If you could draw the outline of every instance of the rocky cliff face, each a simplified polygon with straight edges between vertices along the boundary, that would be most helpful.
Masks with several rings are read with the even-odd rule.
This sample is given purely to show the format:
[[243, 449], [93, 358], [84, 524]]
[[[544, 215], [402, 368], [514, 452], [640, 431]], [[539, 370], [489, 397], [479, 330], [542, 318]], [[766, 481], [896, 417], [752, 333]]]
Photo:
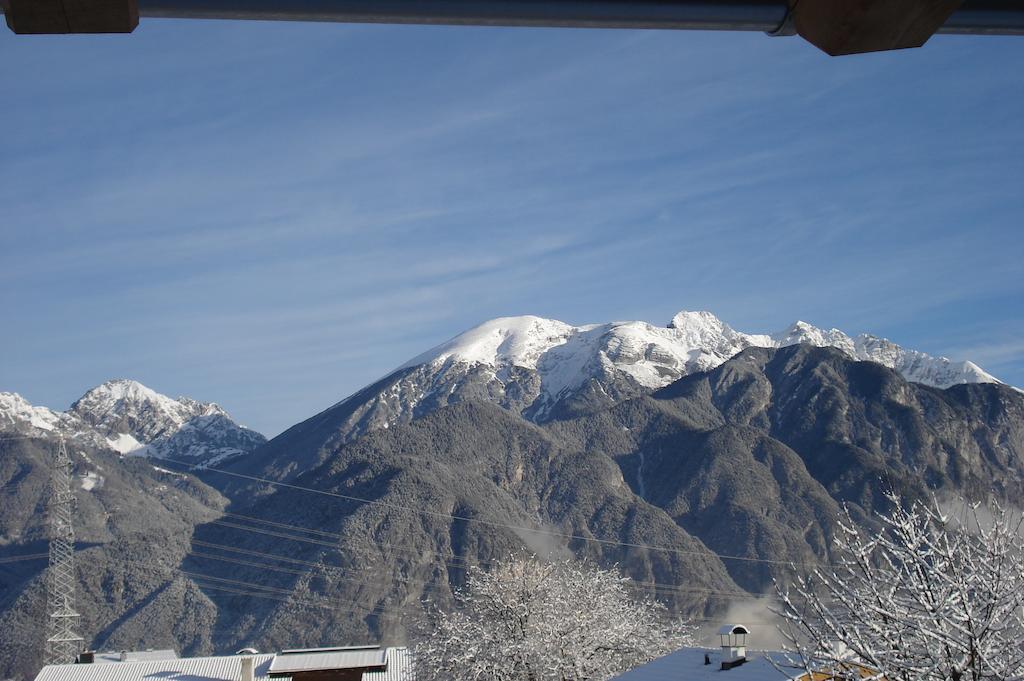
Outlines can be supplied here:
[[[934, 494], [984, 500], [993, 496], [1004, 501], [1022, 498], [1024, 483], [1024, 394], [999, 384], [959, 385], [943, 390], [907, 381], [895, 371], [872, 362], [856, 362], [834, 349], [793, 346], [777, 350], [751, 348], [711, 371], [686, 377], [657, 392], [569, 422], [550, 424], [551, 431], [577, 438], [577, 447], [604, 452], [619, 461], [635, 490], [716, 551], [754, 558], [781, 556], [810, 561], [826, 552], [828, 535], [838, 504], [850, 504], [862, 518], [882, 502], [883, 493], [890, 489], [912, 499]], [[754, 592], [766, 588], [777, 571], [770, 563], [728, 564], [732, 578]]]

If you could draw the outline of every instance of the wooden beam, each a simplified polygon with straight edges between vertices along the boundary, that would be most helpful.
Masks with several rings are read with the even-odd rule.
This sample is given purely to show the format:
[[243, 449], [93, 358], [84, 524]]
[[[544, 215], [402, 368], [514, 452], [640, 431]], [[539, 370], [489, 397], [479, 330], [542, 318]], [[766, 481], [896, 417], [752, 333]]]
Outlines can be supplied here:
[[6, 21], [11, 30], [18, 34], [114, 33], [131, 33], [138, 24], [139, 17], [137, 0], [7, 0], [4, 7]]
[[960, 5], [963, 0], [792, 0], [791, 10], [797, 32], [807, 40], [832, 56], [887, 50], [920, 47], [940, 28]]

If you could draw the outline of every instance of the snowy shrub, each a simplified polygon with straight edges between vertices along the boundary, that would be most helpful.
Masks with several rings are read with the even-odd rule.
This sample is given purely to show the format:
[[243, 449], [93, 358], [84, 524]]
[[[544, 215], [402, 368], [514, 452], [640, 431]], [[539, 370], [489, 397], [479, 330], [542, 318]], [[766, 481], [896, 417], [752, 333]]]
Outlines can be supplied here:
[[898, 497], [889, 496], [893, 511], [879, 516], [881, 529], [873, 532], [855, 524], [847, 511], [836, 540], [836, 564], [818, 568], [779, 593], [785, 633], [795, 668], [828, 672], [839, 679], [885, 678], [889, 681], [969, 681], [1024, 678], [1024, 528], [1020, 515], [1001, 509], [962, 504], [960, 513], [945, 513], [938, 504], [916, 503], [907, 508]]
[[638, 600], [628, 592], [628, 580], [614, 571], [568, 561], [549, 563], [533, 558], [510, 558], [489, 570], [471, 569], [465, 587], [455, 593], [456, 605], [454, 612], [433, 611], [416, 647], [417, 677], [422, 681], [543, 681], [601, 681], [690, 643], [690, 629], [680, 621], [669, 619], [665, 607], [653, 600]]

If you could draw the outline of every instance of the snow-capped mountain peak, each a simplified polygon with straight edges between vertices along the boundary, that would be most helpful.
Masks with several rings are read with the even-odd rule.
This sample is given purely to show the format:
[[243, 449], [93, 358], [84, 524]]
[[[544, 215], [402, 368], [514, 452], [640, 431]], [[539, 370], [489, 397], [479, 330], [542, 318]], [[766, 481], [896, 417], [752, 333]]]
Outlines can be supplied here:
[[188, 398], [174, 399], [159, 393], [134, 380], [116, 379], [104, 383], [88, 391], [72, 405], [70, 411], [98, 429], [109, 434], [128, 434], [141, 443], [147, 443], [159, 437], [166, 436], [176, 431], [192, 418], [213, 414], [227, 415], [217, 404], [204, 403]]
[[[540, 371], [545, 379], [545, 392], [552, 397], [585, 381], [605, 363], [632, 374], [642, 384], [653, 388], [663, 383], [664, 366], [679, 366], [695, 361], [704, 366], [693, 353], [702, 352], [720, 355], [722, 361], [749, 345], [771, 343], [767, 336], [749, 336], [735, 331], [708, 312], [684, 312], [676, 315], [668, 327], [660, 327], [641, 321], [627, 321], [575, 326], [560, 321], [531, 316], [496, 318], [473, 328], [407, 362], [400, 369], [429, 365], [437, 367], [456, 364], [488, 366], [499, 370], [514, 367]], [[652, 370], [648, 365], [657, 365], [661, 370]]]
[[774, 346], [781, 347], [802, 343], [823, 347], [833, 347], [858, 360], [880, 363], [901, 373], [906, 379], [935, 387], [945, 388], [962, 383], [999, 383], [1000, 381], [970, 361], [954, 361], [944, 357], [935, 357], [919, 351], [906, 349], [889, 340], [869, 334], [861, 334], [854, 338], [837, 329], [824, 330], [799, 320], [784, 331], [771, 336]]
[[770, 335], [771, 345], [782, 347], [803, 343], [821, 347], [834, 347], [843, 351], [852, 356], [855, 354], [855, 343], [848, 335], [838, 329], [823, 330], [803, 321], [798, 320], [782, 331]]
[[136, 381], [116, 378], [88, 391], [64, 413], [33, 405], [16, 393], [0, 393], [0, 431], [12, 431], [36, 437], [62, 436], [91, 446], [112, 449], [122, 454], [142, 455], [193, 461], [200, 465], [211, 465], [211, 460], [220, 460], [249, 452], [266, 441], [262, 435], [236, 424], [220, 406], [184, 397], [174, 399], [155, 391]]
[[608, 370], [625, 373], [647, 388], [658, 388], [685, 374], [710, 369], [748, 347], [783, 347], [800, 343], [835, 348], [857, 359], [878, 362], [903, 373], [907, 379], [943, 388], [961, 382], [999, 382], [971, 362], [957, 362], [901, 347], [890, 341], [867, 334], [853, 338], [839, 329], [822, 329], [798, 320], [781, 332], [770, 334], [740, 333], [708, 311], [680, 311], [665, 328], [638, 321], [572, 326], [563, 322], [533, 316], [507, 317], [491, 320], [465, 332], [402, 365], [401, 370], [422, 366], [486, 366], [501, 372], [515, 366], [541, 373], [541, 394], [556, 400], [564, 390], [572, 389]]
[[65, 415], [47, 408], [31, 405], [27, 400], [17, 393], [11, 392], [0, 392], [0, 431], [10, 429], [19, 424], [25, 424], [33, 429], [50, 432], [59, 428]]
[[552, 347], [566, 342], [577, 329], [562, 322], [534, 316], [519, 316], [498, 318], [484, 323], [412, 359], [400, 368], [448, 362], [460, 362], [468, 364], [484, 364], [496, 367], [515, 366], [534, 369], [542, 354]]
[[800, 343], [833, 347], [855, 359], [874, 361], [899, 371], [906, 379], [943, 388], [959, 383], [999, 381], [970, 362], [954, 362], [903, 348], [887, 340], [868, 335], [852, 337], [837, 329], [822, 329], [800, 320], [776, 334], [748, 334], [734, 329], [708, 311], [680, 311], [667, 326], [657, 326], [638, 320], [578, 326], [534, 316], [504, 317], [487, 321], [416, 357], [400, 367], [388, 389], [364, 403], [347, 407], [354, 410], [339, 435], [345, 440], [368, 430], [411, 419], [444, 405], [467, 399], [487, 399], [540, 422], [584, 406], [606, 404], [663, 387], [684, 375], [712, 369], [749, 347], [777, 348]]

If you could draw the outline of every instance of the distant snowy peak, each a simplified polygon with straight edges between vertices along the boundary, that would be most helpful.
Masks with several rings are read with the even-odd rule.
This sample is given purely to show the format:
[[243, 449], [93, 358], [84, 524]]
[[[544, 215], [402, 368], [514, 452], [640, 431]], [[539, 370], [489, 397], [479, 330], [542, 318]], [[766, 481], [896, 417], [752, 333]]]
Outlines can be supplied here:
[[762, 335], [752, 335], [736, 331], [709, 311], [680, 311], [673, 318], [667, 327], [677, 332], [677, 338], [687, 346], [711, 348], [717, 346], [722, 348], [758, 346], [763, 346], [771, 344], [770, 336]]
[[54, 411], [45, 407], [33, 406], [18, 393], [8, 392], [0, 392], [0, 431], [23, 432], [32, 430], [41, 431], [48, 433], [68, 429], [75, 419], [63, 413]]
[[190, 398], [181, 397], [174, 399], [161, 394], [135, 381], [117, 378], [90, 390], [72, 405], [70, 411], [100, 431], [112, 436], [126, 434], [131, 436], [141, 443], [148, 443], [158, 438], [170, 436], [193, 418], [215, 414], [228, 416], [217, 404], [199, 402]]
[[199, 466], [209, 466], [228, 458], [248, 453], [266, 441], [262, 435], [237, 424], [217, 404], [200, 402], [187, 397], [169, 398], [133, 380], [117, 379], [88, 390], [66, 413], [32, 405], [17, 393], [0, 393], [0, 431], [15, 432], [34, 437], [64, 436], [73, 442], [112, 449], [122, 454], [138, 455], [184, 460]]
[[862, 334], [853, 339], [838, 329], [822, 330], [799, 320], [785, 331], [772, 336], [775, 346], [781, 347], [800, 343], [837, 348], [855, 359], [875, 362], [896, 370], [908, 380], [944, 389], [962, 383], [1001, 383], [998, 379], [984, 371], [971, 361], [953, 361], [944, 357], [934, 357], [923, 352], [903, 348], [889, 340], [868, 334]]
[[843, 332], [837, 329], [824, 330], [802, 321], [796, 321], [786, 329], [780, 332], [770, 335], [770, 339], [766, 346], [783, 347], [802, 343], [820, 347], [833, 347], [842, 351], [851, 356], [855, 354], [855, 344], [852, 338]]
[[141, 445], [128, 436], [134, 447], [123, 441], [111, 441], [71, 412], [58, 412], [45, 407], [32, 405], [19, 394], [11, 392], [0, 392], [0, 433], [13, 434], [27, 437], [45, 439], [56, 437], [63, 437], [72, 442], [93, 447], [106, 447], [123, 453]]

